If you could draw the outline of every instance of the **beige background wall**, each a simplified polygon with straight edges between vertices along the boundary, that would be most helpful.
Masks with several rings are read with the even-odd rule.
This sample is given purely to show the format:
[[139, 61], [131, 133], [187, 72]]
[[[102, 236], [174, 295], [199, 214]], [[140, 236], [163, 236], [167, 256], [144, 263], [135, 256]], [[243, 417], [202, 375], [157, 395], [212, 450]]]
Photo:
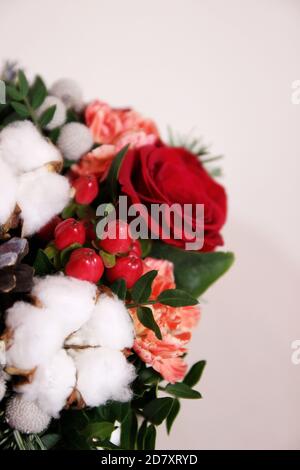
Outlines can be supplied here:
[[158, 122], [164, 133], [168, 123], [175, 129], [187, 132], [194, 127], [213, 145], [213, 151], [227, 155], [222, 164], [229, 195], [230, 213], [225, 235], [228, 249], [236, 251], [237, 261], [230, 274], [206, 294], [202, 321], [191, 346], [190, 361], [207, 358], [208, 364], [200, 389], [205, 398], [200, 402], [187, 401], [169, 439], [161, 432], [159, 448], [275, 448], [300, 448], [300, 367], [291, 364], [291, 340], [300, 339], [299, 282], [300, 251], [299, 247], [300, 105], [291, 105], [291, 83], [300, 77], [300, 0], [63, 0], [1, 0], [0, 59], [15, 58], [31, 73], [40, 72], [50, 82], [64, 76], [76, 78], [84, 88], [87, 99], [98, 97], [117, 105], [132, 105]]

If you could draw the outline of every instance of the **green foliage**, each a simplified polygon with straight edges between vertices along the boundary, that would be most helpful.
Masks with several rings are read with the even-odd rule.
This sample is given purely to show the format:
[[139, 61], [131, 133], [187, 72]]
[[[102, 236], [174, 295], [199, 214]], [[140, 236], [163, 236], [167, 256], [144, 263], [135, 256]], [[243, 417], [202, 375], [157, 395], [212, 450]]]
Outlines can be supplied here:
[[50, 261], [49, 259], [43, 250], [39, 249], [33, 264], [34, 269], [37, 276], [41, 276], [53, 273], [55, 271], [54, 266]]
[[137, 309], [137, 315], [140, 322], [147, 328], [148, 328], [153, 331], [158, 339], [161, 340], [162, 338], [161, 331], [154, 318], [152, 311], [149, 307], [139, 306]]
[[154, 280], [158, 273], [158, 271], [156, 270], [152, 270], [143, 275], [135, 284], [132, 289], [131, 294], [133, 300], [138, 303], [145, 303], [149, 298], [151, 294], [152, 284]]
[[50, 122], [52, 120], [56, 110], [56, 105], [54, 105], [45, 110], [42, 114], [38, 121], [41, 128], [45, 128]]
[[166, 392], [179, 398], [196, 399], [202, 398], [200, 393], [197, 391], [192, 389], [185, 383], [176, 383], [174, 384], [168, 384], [165, 389]]
[[174, 263], [176, 285], [180, 289], [184, 290], [196, 298], [203, 294], [210, 286], [230, 268], [234, 260], [234, 255], [230, 252], [219, 252], [205, 253], [193, 251], [187, 251], [159, 242], [155, 242], [152, 247], [151, 256], [156, 258], [167, 259]]
[[172, 406], [168, 415], [166, 419], [166, 426], [168, 434], [170, 433], [172, 426], [180, 410], [180, 403], [178, 399], [176, 397], [173, 401]]
[[185, 377], [183, 381], [186, 384], [191, 387], [192, 387], [198, 383], [202, 376], [206, 363], [207, 362], [202, 360], [194, 364], [189, 371]]
[[112, 202], [116, 202], [118, 194], [118, 189], [119, 185], [118, 181], [119, 173], [121, 168], [122, 162], [128, 150], [129, 146], [130, 145], [127, 145], [119, 151], [117, 155], [115, 156], [108, 173], [107, 180], [108, 189]]
[[112, 291], [119, 297], [119, 299], [124, 301], [126, 296], [126, 290], [127, 292], [125, 280], [123, 279], [119, 279], [115, 281], [111, 286]]
[[178, 289], [168, 289], [164, 291], [157, 297], [157, 301], [162, 304], [167, 305], [174, 307], [179, 307], [190, 306], [198, 304], [198, 301], [185, 291]]
[[161, 398], [157, 398], [153, 400], [146, 404], [144, 408], [144, 416], [152, 423], [156, 425], [160, 425], [167, 417], [172, 407], [173, 403], [172, 398], [166, 397]]

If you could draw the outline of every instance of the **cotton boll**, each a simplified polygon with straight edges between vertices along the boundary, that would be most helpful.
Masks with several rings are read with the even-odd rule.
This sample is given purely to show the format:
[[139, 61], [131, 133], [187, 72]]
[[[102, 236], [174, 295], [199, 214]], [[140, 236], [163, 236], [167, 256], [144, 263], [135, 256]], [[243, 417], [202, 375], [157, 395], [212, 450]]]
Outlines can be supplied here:
[[17, 180], [15, 176], [9, 167], [5, 162], [0, 159], [0, 225], [6, 223], [13, 212], [15, 208], [17, 195]]
[[25, 400], [21, 395], [14, 395], [8, 402], [6, 409], [5, 417], [7, 421], [11, 428], [15, 429], [23, 433], [29, 434], [34, 433], [39, 433], [43, 431], [47, 428], [51, 421], [51, 417], [49, 416], [37, 406], [37, 404], [33, 402]]
[[64, 176], [48, 171], [45, 167], [25, 174], [19, 177], [19, 185], [17, 195], [17, 202], [21, 210], [21, 217], [23, 221], [22, 236], [29, 236], [36, 232], [48, 222], [56, 215], [61, 212], [68, 203], [70, 196], [70, 186], [68, 180]]
[[45, 363], [63, 346], [64, 336], [62, 329], [58, 323], [54, 321], [51, 313], [46, 309], [42, 309], [22, 301], [17, 301], [7, 312], [5, 323], [7, 328], [12, 331], [12, 339], [6, 351], [6, 362], [8, 366], [30, 371], [39, 365]]
[[92, 148], [93, 144], [93, 138], [91, 132], [89, 128], [83, 124], [75, 122], [72, 122], [67, 124], [62, 128], [58, 139], [57, 144], [64, 157], [68, 160], [77, 161], [86, 153]]
[[36, 113], [38, 117], [41, 117], [44, 112], [51, 107], [56, 106], [56, 109], [54, 113], [53, 117], [49, 123], [44, 127], [48, 130], [51, 130], [63, 125], [65, 123], [67, 115], [66, 114], [66, 107], [62, 100], [54, 96], [47, 96], [41, 106], [37, 109]]
[[80, 328], [84, 323], [88, 321], [95, 305], [97, 291], [97, 287], [92, 283], [65, 276], [60, 274], [38, 278], [34, 278], [34, 286], [32, 290], [32, 295], [38, 298], [41, 303], [49, 309], [53, 319], [60, 327], [66, 336]]
[[67, 108], [73, 108], [77, 111], [80, 112], [83, 106], [83, 100], [81, 88], [79, 86], [74, 80], [70, 79], [60, 79], [53, 84], [50, 90], [51, 95], [55, 96], [61, 99]]
[[6, 364], [6, 350], [5, 341], [1, 340], [0, 341], [0, 369], [4, 367]]
[[0, 133], [0, 150], [2, 159], [7, 163], [16, 174], [31, 171], [50, 162], [61, 162], [62, 158], [60, 153], [54, 145], [43, 137], [31, 121], [23, 120], [25, 121], [16, 121], [6, 126]]
[[50, 361], [49, 363], [39, 366], [35, 372], [33, 382], [17, 387], [17, 391], [23, 394], [24, 398], [30, 401], [35, 401], [42, 411], [55, 418], [59, 418], [59, 413], [65, 405], [67, 400], [74, 388], [76, 381], [76, 371], [74, 363], [70, 356], [63, 350], [60, 350]]
[[68, 339], [67, 344], [98, 346], [103, 346], [119, 350], [132, 347], [134, 338], [134, 334], [133, 323], [124, 303], [115, 296], [111, 297], [103, 293], [99, 298], [89, 321]]
[[75, 351], [70, 350], [69, 353], [74, 359], [77, 371], [77, 383], [76, 388], [80, 393], [87, 406], [99, 406], [110, 400], [125, 402], [130, 400], [132, 395], [130, 388], [130, 384], [134, 380], [135, 374], [134, 366], [128, 362], [123, 354], [119, 351], [106, 348], [88, 348], [83, 350]]

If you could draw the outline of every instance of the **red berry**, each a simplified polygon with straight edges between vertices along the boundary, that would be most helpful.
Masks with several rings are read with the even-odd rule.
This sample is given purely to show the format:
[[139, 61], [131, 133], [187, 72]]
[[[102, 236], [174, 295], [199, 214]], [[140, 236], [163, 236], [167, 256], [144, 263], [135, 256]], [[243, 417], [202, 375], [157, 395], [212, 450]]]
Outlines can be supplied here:
[[76, 191], [75, 198], [76, 202], [80, 204], [89, 204], [97, 197], [99, 190], [98, 181], [95, 175], [85, 175], [79, 177], [75, 180], [74, 180], [72, 184]]
[[112, 283], [118, 279], [124, 278], [127, 288], [131, 288], [135, 283], [143, 274], [143, 264], [142, 260], [135, 255], [130, 255], [125, 257], [121, 257], [116, 260], [115, 266], [106, 270], [106, 274], [108, 281]]
[[56, 247], [60, 250], [62, 250], [67, 247], [75, 243], [84, 244], [86, 236], [85, 228], [82, 222], [77, 221], [73, 218], [69, 218], [58, 224], [55, 229], [54, 236], [54, 242]]
[[69, 276], [82, 280], [90, 281], [95, 283], [99, 281], [103, 274], [104, 266], [101, 258], [93, 249], [87, 248], [78, 248], [73, 251], [68, 262], [65, 267], [65, 273]]
[[56, 226], [63, 220], [58, 216], [53, 217], [48, 223], [41, 228], [37, 234], [38, 238], [46, 242], [48, 242], [54, 238], [54, 233]]
[[138, 239], [134, 239], [132, 243], [131, 249], [130, 252], [131, 254], [135, 254], [136, 256], [141, 257], [142, 255], [142, 250], [140, 242]]
[[107, 234], [105, 239], [104, 239], [99, 242], [100, 246], [103, 250], [112, 254], [122, 254], [126, 253], [130, 250], [132, 243], [132, 239], [130, 235], [129, 227], [127, 223], [121, 220], [113, 221], [108, 223], [105, 230]]

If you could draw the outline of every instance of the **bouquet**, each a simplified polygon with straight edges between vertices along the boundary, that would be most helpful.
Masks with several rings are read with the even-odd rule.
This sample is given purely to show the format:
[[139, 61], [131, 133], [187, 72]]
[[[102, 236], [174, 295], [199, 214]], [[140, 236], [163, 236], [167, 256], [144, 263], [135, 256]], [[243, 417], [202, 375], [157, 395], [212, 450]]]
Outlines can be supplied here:
[[218, 170], [211, 165], [215, 159], [198, 139], [184, 138], [171, 132], [168, 144], [163, 140], [155, 123], [130, 108], [114, 108], [100, 100], [84, 103], [80, 87], [72, 80], [61, 78], [48, 89], [39, 75], [30, 83], [22, 70], [8, 64], [3, 71], [1, 84], [5, 86], [6, 101], [0, 107], [0, 448], [26, 450], [67, 449], [155, 449], [156, 427], [164, 423], [169, 433], [180, 408], [181, 399], [201, 399], [199, 391], [194, 389], [203, 372], [205, 361], [201, 360], [188, 369], [185, 358], [192, 331], [201, 317], [198, 299], [233, 263], [233, 254], [215, 250], [224, 243], [220, 232], [226, 218], [226, 193], [216, 179]]

